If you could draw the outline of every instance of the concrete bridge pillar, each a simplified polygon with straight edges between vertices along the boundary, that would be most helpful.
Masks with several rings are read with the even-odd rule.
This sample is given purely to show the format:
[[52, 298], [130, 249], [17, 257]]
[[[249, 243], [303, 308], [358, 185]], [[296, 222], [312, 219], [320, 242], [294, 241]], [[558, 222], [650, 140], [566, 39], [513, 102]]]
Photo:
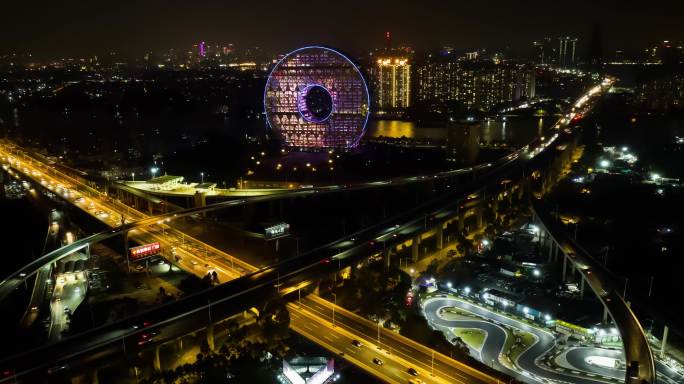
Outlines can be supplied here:
[[663, 335], [662, 341], [660, 354], [661, 358], [664, 358], [666, 353], [667, 343], [668, 336], [669, 332], [669, 329], [667, 325], [665, 325]]
[[437, 225], [435, 229], [436, 233], [435, 235], [436, 241], [436, 247], [437, 249], [441, 249], [443, 248], [444, 228], [444, 223], [440, 221]]
[[555, 241], [549, 237], [549, 241], [548, 258], [550, 264], [553, 255], [554, 249], [556, 246]]
[[420, 251], [420, 245], [421, 239], [420, 235], [418, 235], [413, 238], [412, 242], [412, 246], [411, 250], [412, 254], [412, 261], [415, 262], [419, 259]]
[[123, 244], [123, 255], [126, 257], [128, 272], [130, 272], [130, 264], [128, 246], [128, 231], [125, 231], [122, 236]]
[[554, 248], [554, 252], [553, 259], [554, 263], [558, 262], [558, 255], [560, 251], [560, 247], [557, 243], [556, 246]]
[[392, 248], [391, 247], [383, 249], [382, 253], [383, 261], [387, 269], [388, 267], [389, 269], [391, 262], [391, 254]]
[[582, 299], [584, 298], [585, 286], [585, 282], [584, 275], [583, 277], [580, 273], [580, 298]]
[[175, 345], [178, 353], [178, 355], [182, 355], [183, 349], [183, 341], [182, 337], [178, 337], [175, 341]]
[[457, 226], [457, 231], [460, 233], [464, 230], [465, 226], [465, 211], [462, 209], [460, 209], [458, 213]]
[[566, 275], [567, 268], [568, 256], [565, 254], [563, 254], [563, 261], [562, 276], [562, 280], [563, 282], [567, 282]]
[[577, 271], [576, 267], [574, 263], [570, 262], [570, 277], [574, 278]]
[[479, 205], [475, 208], [476, 220], [476, 228], [479, 229], [483, 227], [484, 225], [484, 211], [483, 206]]
[[154, 349], [153, 358], [153, 366], [155, 371], [161, 371], [160, 352], [160, 345], [156, 345]]
[[495, 196], [492, 200], [491, 208], [493, 213], [494, 220], [495, 222], [498, 220], [499, 216], [498, 211], [499, 213], [499, 201], [498, 196]]
[[206, 193], [201, 192], [197, 191], [194, 196], [194, 200], [193, 205], [195, 207], [205, 207], [206, 205]]
[[606, 324], [607, 324], [608, 320], [608, 311], [606, 306], [604, 304], [603, 313], [603, 323]]
[[214, 339], [214, 326], [213, 324], [209, 324], [206, 328], [206, 340], [210, 350], [214, 350], [215, 346]]

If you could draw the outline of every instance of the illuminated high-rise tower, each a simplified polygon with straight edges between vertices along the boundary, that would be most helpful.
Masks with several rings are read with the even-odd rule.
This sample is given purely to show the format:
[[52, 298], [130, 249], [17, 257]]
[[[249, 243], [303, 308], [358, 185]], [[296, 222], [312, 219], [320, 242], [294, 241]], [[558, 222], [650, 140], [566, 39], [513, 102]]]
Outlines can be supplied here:
[[411, 64], [408, 56], [396, 55], [379, 55], [374, 65], [374, 77], [375, 95], [378, 109], [382, 112], [387, 112], [405, 109], [410, 106], [411, 94]]
[[558, 63], [559, 67], [567, 67], [575, 65], [576, 53], [576, 48], [577, 38], [565, 37], [561, 37], [559, 40]]

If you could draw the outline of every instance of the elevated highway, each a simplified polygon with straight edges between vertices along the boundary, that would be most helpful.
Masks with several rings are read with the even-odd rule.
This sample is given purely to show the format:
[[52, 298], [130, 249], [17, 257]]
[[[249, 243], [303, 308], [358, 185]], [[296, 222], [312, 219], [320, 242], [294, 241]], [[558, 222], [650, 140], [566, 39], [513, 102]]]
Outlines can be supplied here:
[[[29, 276], [36, 273], [39, 268], [71, 253], [87, 247], [91, 243], [126, 234], [146, 226], [159, 225], [164, 238], [164, 223], [175, 218], [256, 202], [350, 190], [368, 189], [422, 182], [465, 174], [479, 176], [434, 200], [412, 208], [399, 215], [339, 240], [325, 245], [301, 256], [259, 269], [244, 264], [245, 275], [204, 291], [141, 313], [131, 318], [107, 325], [70, 337], [59, 343], [47, 345], [6, 358], [0, 362], [0, 368], [7, 367], [16, 379], [42, 373], [53, 363], [86, 355], [90, 359], [99, 356], [102, 350], [119, 351], [126, 348], [127, 341], [149, 328], [164, 327], [165, 337], [173, 338], [206, 321], [210, 328], [212, 320], [227, 315], [236, 309], [236, 304], [266, 299], [276, 288], [291, 293], [293, 289], [343, 263], [349, 263], [385, 251], [384, 240], [392, 237], [401, 242], [413, 238], [424, 229], [424, 218], [428, 215], [443, 215], [458, 209], [459, 202], [463, 197], [488, 185], [499, 185], [502, 178], [524, 175], [525, 164], [553, 144], [558, 137], [560, 122], [554, 126], [551, 137], [539, 139], [522, 149], [492, 164], [483, 164], [475, 167], [444, 172], [434, 175], [417, 176], [349, 185], [338, 185], [298, 190], [271, 196], [262, 196], [219, 203], [211, 206], [194, 208], [147, 218], [138, 212], [129, 213], [130, 207], [110, 202], [122, 215], [122, 225], [107, 231], [90, 236], [40, 258], [0, 282], [0, 299], [4, 298]], [[34, 158], [17, 152], [17, 147], [3, 145], [0, 149], [0, 156], [6, 161], [14, 160], [12, 167], [30, 178], [36, 176], [26, 165], [25, 161], [32, 165]], [[46, 172], [72, 180], [70, 176], [45, 168]], [[151, 321], [151, 326], [133, 328], [132, 325]], [[293, 312], [295, 316], [306, 316], [295, 308]], [[93, 195], [102, 197], [99, 191], [89, 191]], [[348, 244], [348, 248], [340, 250], [340, 243]], [[205, 245], [197, 240], [197, 247]], [[340, 260], [336, 264], [330, 260]]]
[[[260, 292], [273, 292], [275, 286], [292, 279], [292, 284], [299, 284], [308, 276], [313, 279], [328, 270], [382, 252], [385, 247], [383, 240], [406, 241], [424, 230], [424, 216], [429, 215], [439, 215], [457, 210], [460, 201], [457, 197], [477, 191], [476, 186], [491, 183], [496, 184], [506, 172], [520, 169], [519, 157], [505, 158], [498, 166], [486, 165], [490, 171], [458, 189], [469, 192], [454, 191], [435, 200], [410, 209], [399, 216], [373, 226], [293, 259], [249, 273], [242, 277], [197, 294], [142, 313], [127, 320], [103, 326], [81, 334], [66, 338], [61, 343], [49, 344], [5, 359], [0, 364], [15, 373], [17, 377], [31, 377], [35, 374], [44, 373], [46, 368], [64, 359], [82, 356], [100, 356], [103, 350], [119, 354], [129, 340], [133, 339], [145, 329], [132, 329], [131, 325], [151, 320], [155, 327], [170, 326], [164, 330], [165, 337], [179, 336], [197, 324], [204, 324], [197, 319], [212, 313], [212, 319], [228, 316], [227, 312], [221, 313], [221, 307], [235, 311], [238, 303], [251, 303], [250, 295], [256, 295], [260, 301], [269, 295], [258, 296]], [[153, 225], [168, 218], [180, 217], [220, 208], [214, 206], [196, 208], [143, 219], [81, 239], [59, 250], [45, 255], [11, 275], [0, 283], [0, 297], [4, 297], [42, 266], [53, 262], [69, 254], [88, 247], [90, 243], [103, 241], [143, 226]], [[221, 207], [248, 203], [235, 201], [220, 204]], [[320, 192], [312, 191], [297, 191], [292, 193], [307, 195]], [[187, 324], [187, 326], [170, 325], [175, 322]], [[271, 197], [258, 197], [254, 199], [266, 199]], [[28, 364], [26, 358], [32, 356]], [[337, 263], [329, 261], [340, 259]], [[347, 244], [346, 248], [339, 245]]]
[[572, 269], [580, 275], [582, 292], [586, 283], [604, 306], [604, 322], [609, 314], [622, 335], [627, 369], [625, 383], [656, 383], [656, 371], [654, 358], [644, 331], [636, 316], [619, 292], [621, 284], [615, 281], [611, 273], [572, 238], [559, 221], [554, 218], [545, 207], [535, 201], [531, 204], [533, 213], [540, 228], [550, 236], [549, 253], [561, 252], [563, 259], [563, 273], [564, 279], [569, 262]]

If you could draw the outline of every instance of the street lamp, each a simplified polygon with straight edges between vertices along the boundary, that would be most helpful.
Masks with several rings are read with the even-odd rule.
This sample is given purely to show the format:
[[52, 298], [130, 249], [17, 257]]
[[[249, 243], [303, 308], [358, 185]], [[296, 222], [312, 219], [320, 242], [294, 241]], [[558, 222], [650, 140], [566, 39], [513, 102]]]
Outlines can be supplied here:
[[201, 182], [203, 185], [204, 181], [204, 172], [202, 172], [200, 173], [201, 177]]
[[132, 181], [135, 181], [135, 173], [134, 171], [131, 175], [132, 177]]
[[650, 276], [650, 280], [649, 287], [648, 296], [650, 299], [652, 292], [653, 288], [653, 284], [654, 276]]
[[629, 278], [625, 277], [624, 289], [623, 294], [623, 300], [626, 300], [627, 289]]
[[152, 167], [150, 170], [151, 173], [153, 178], [154, 178], [156, 174], [159, 170], [157, 167]]

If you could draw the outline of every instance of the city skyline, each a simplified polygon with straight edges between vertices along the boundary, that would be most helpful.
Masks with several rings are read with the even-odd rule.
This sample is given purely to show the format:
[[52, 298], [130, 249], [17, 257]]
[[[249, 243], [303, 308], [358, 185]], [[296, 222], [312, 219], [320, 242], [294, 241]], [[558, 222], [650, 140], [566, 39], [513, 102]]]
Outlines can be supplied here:
[[675, 1], [594, 0], [554, 1], [292, 1], [231, 2], [162, 0], [103, 2], [44, 2], [3, 4], [0, 46], [0, 213], [0, 237], [5, 243], [0, 277], [0, 329], [8, 346], [0, 350], [0, 383], [208, 384], [213, 383], [315, 384], [618, 384], [684, 384], [684, 320], [672, 303], [683, 288], [684, 218], [676, 208], [684, 202], [684, 35]]
[[[596, 25], [600, 25], [600, 39], [606, 50], [640, 50], [656, 41], [684, 41], [684, 32], [677, 28], [676, 9], [682, 6], [671, 1], [653, 1], [646, 7], [636, 7], [636, 2], [601, 1], [598, 5], [584, 0], [570, 5], [532, 1], [523, 6], [500, 1], [490, 1], [473, 4], [445, 4], [433, 1], [414, 5], [381, 1], [372, 8], [355, 1], [336, 4], [317, 5], [310, 2], [288, 4], [267, 1], [257, 4], [214, 4], [207, 2], [169, 5], [155, 0], [141, 5], [123, 1], [105, 8], [86, 7], [79, 3], [65, 4], [45, 4], [37, 15], [34, 7], [18, 3], [4, 5], [6, 14], [13, 15], [0, 27], [0, 31], [5, 38], [0, 42], [0, 52], [32, 53], [37, 56], [53, 56], [59, 54], [84, 56], [114, 51], [132, 55], [189, 46], [200, 41], [234, 43], [240, 46], [259, 46], [270, 52], [283, 53], [297, 47], [314, 43], [339, 47], [354, 54], [361, 54], [375, 47], [385, 46], [385, 31], [391, 31], [394, 44], [406, 44], [424, 49], [435, 49], [445, 45], [466, 50], [484, 47], [493, 50], [527, 53], [533, 41], [546, 37], [575, 36], [579, 38], [578, 56], [585, 56]], [[254, 17], [231, 17], [240, 14]]]

